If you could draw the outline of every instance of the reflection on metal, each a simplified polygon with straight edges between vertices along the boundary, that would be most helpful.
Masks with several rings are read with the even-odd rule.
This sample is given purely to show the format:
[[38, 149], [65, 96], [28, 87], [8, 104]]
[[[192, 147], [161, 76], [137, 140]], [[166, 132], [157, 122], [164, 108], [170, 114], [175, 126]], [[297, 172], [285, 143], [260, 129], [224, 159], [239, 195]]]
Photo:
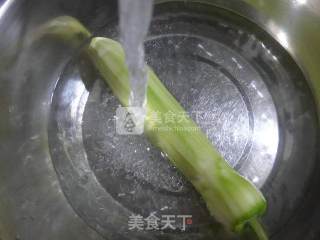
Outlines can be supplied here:
[[288, 50], [292, 48], [290, 48], [289, 39], [287, 33], [286, 34], [285, 30], [281, 29], [281, 27], [277, 25], [274, 21], [268, 21], [268, 23], [267, 24], [269, 29], [274, 33], [275, 33], [275, 37], [279, 42], [282, 46]]
[[15, 0], [5, 0], [5, 1], [1, 6], [1, 2], [0, 5], [0, 22], [1, 20], [1, 19], [12, 4]]
[[288, 38], [285, 32], [284, 31], [280, 31], [277, 33], [277, 37], [279, 41], [285, 48], [289, 48], [289, 45]]
[[307, 1], [309, 0], [295, 0], [295, 3], [299, 5], [303, 5], [307, 4]]
[[70, 103], [70, 107], [71, 117], [80, 124], [81, 124], [82, 118], [82, 114], [84, 110], [87, 100], [89, 93], [86, 89], [85, 86], [81, 80], [82, 79], [70, 79], [67, 86], [66, 87], [67, 91], [65, 97], [67, 98], [63, 101]]

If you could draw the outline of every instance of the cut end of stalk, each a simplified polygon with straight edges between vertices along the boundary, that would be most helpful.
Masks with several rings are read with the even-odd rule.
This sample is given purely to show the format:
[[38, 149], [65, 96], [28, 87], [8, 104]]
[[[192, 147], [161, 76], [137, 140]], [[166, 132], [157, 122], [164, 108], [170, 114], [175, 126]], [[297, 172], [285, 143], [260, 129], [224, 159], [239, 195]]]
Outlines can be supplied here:
[[84, 41], [88, 39], [92, 36], [90, 32], [76, 19], [72, 17], [68, 16], [60, 16], [41, 25], [31, 36], [30, 43], [35, 41], [40, 40], [46, 37], [50, 37], [68, 44], [76, 48], [80, 46]]
[[261, 224], [258, 219], [254, 218], [256, 219], [251, 219], [248, 223], [248, 224], [252, 230], [255, 234], [257, 238], [255, 239], [260, 240], [267, 240], [269, 239], [266, 233], [266, 232]]

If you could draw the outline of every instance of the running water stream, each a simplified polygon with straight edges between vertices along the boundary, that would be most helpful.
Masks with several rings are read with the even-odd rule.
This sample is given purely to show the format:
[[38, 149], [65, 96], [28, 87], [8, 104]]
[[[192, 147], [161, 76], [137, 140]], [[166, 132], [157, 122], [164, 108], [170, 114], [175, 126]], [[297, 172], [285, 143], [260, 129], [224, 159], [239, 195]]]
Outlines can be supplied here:
[[141, 113], [139, 109], [139, 115], [144, 117], [145, 113], [146, 101], [147, 73], [147, 70], [145, 62], [144, 47], [144, 41], [147, 34], [152, 16], [153, 0], [119, 0], [120, 10], [119, 14], [120, 16], [120, 33], [121, 41], [125, 51], [126, 61], [128, 67], [129, 73], [131, 91], [129, 99], [129, 107], [136, 107], [142, 110]]

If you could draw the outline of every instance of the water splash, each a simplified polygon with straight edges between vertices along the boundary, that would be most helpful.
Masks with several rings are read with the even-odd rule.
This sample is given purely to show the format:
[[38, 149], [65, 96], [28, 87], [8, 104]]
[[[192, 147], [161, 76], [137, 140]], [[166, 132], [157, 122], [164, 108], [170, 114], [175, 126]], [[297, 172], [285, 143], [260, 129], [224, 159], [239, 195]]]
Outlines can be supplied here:
[[119, 0], [120, 6], [120, 27], [121, 41], [125, 50], [127, 67], [128, 66], [131, 90], [129, 101], [129, 106], [136, 107], [144, 109], [146, 105], [147, 71], [145, 61], [144, 47], [143, 43], [148, 31], [148, 30], [152, 16], [153, 0]]

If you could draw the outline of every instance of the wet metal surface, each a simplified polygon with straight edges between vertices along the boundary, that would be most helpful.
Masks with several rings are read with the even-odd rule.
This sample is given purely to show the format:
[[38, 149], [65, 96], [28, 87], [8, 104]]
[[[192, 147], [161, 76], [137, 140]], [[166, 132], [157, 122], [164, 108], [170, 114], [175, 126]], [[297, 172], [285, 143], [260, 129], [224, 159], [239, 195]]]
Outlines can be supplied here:
[[[17, 27], [8, 34], [8, 30], [4, 31], [6, 38], [0, 41], [1, 57], [7, 60], [0, 63], [0, 89], [1, 105], [0, 140], [1, 162], [0, 237], [8, 239], [190, 239], [222, 238], [199, 195], [174, 166], [169, 163], [164, 153], [153, 147], [146, 138], [138, 136], [120, 136], [115, 133], [114, 113], [119, 104], [106, 85], [79, 56], [64, 46], [49, 42], [39, 43], [30, 47], [18, 42], [13, 48], [10, 41], [29, 32], [44, 19], [64, 13], [76, 16], [96, 34], [118, 39], [114, 1], [86, 3], [76, 9], [77, 3], [52, 1], [50, 14], [45, 16], [35, 15], [31, 18], [23, 15], [19, 18], [10, 15]], [[229, 163], [264, 192], [269, 204], [268, 212], [262, 220], [274, 239], [317, 239], [318, 228], [312, 226], [317, 218], [319, 139], [319, 124], [312, 94], [300, 69], [279, 44], [254, 24], [228, 11], [206, 5], [179, 2], [157, 5], [146, 46], [147, 61], [170, 91], [190, 114]], [[194, 222], [190, 232], [137, 232], [128, 230], [128, 217], [132, 214], [140, 214], [146, 217], [153, 212], [160, 214], [192, 214]], [[278, 34], [283, 46], [290, 50], [293, 46], [286, 35]], [[45, 4], [38, 4], [37, 12], [49, 7]], [[24, 26], [20, 21], [24, 18], [31, 19]], [[223, 7], [230, 8], [231, 2], [227, 1]], [[29, 9], [30, 5], [23, 3], [21, 7]], [[13, 11], [20, 11], [17, 4]], [[247, 8], [241, 8], [242, 15]], [[211, 1], [221, 5], [220, 1]]]

